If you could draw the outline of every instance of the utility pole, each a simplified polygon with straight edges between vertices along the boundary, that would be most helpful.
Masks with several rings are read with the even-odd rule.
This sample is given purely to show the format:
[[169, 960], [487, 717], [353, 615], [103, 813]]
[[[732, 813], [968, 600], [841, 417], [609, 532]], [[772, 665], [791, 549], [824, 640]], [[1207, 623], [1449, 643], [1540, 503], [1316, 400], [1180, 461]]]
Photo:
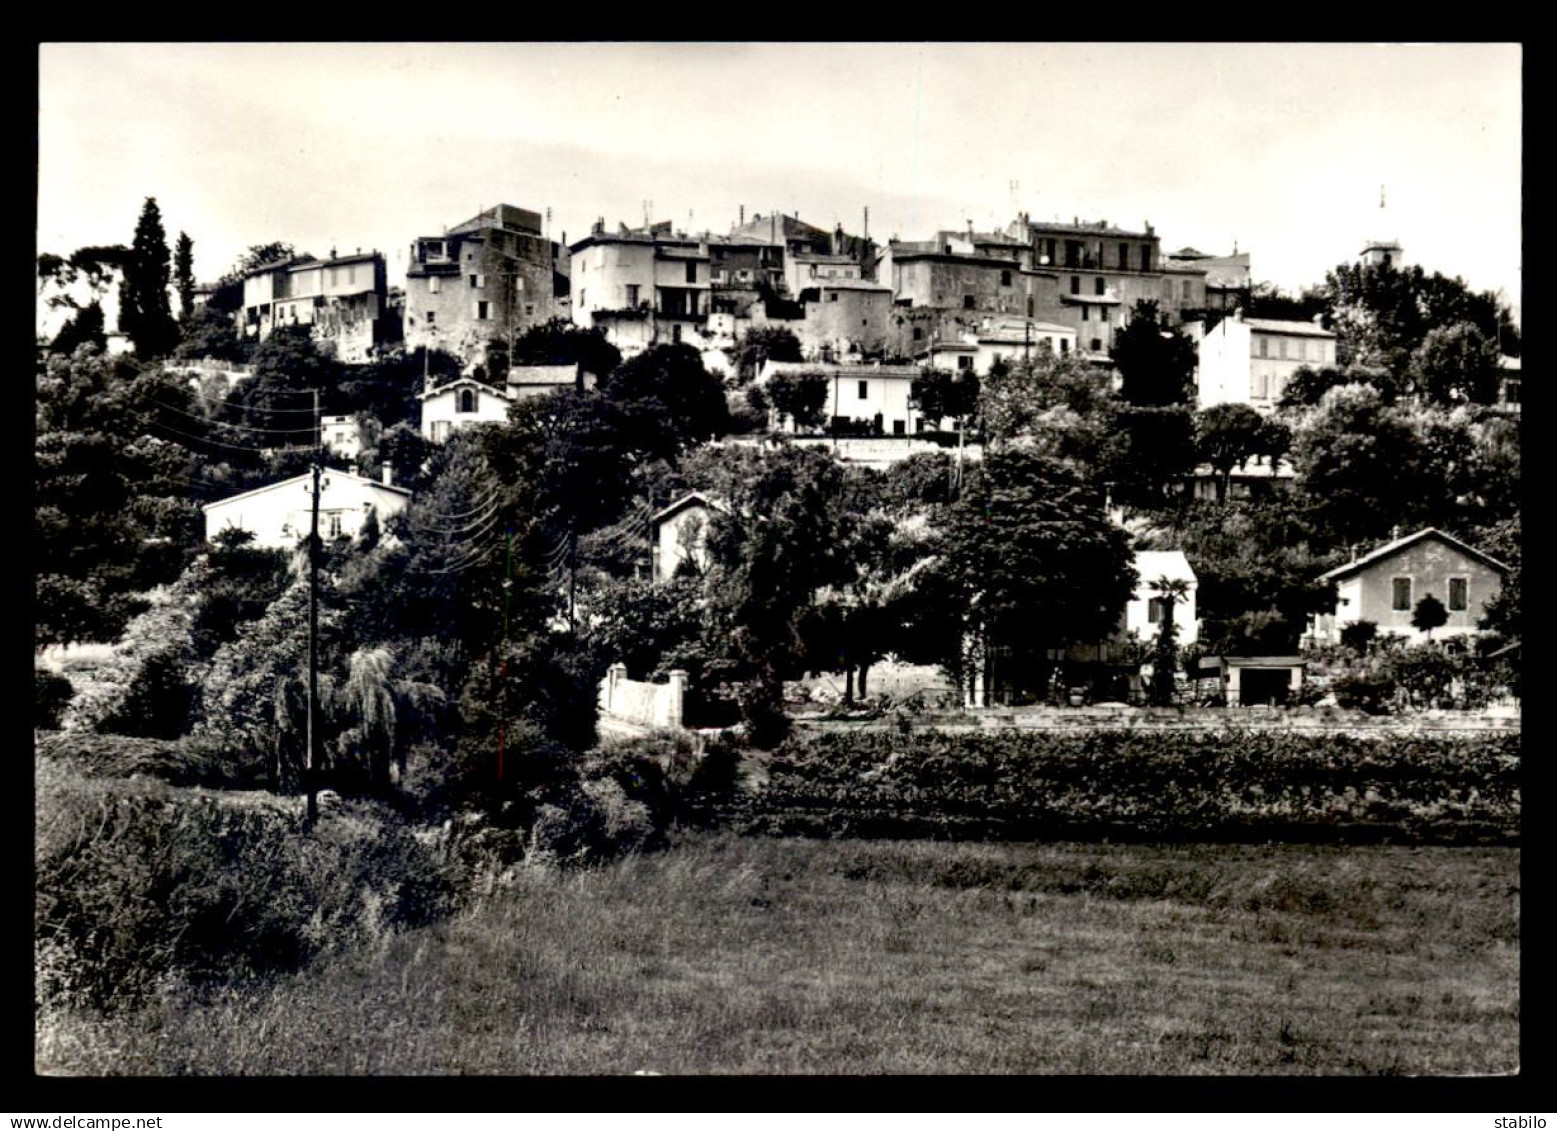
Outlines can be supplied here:
[[[317, 581], [319, 538], [319, 512], [321, 485], [321, 453], [317, 443], [312, 467], [310, 535], [308, 541], [308, 573], [307, 712], [305, 730], [304, 782], [306, 794], [306, 822], [309, 829], [315, 825], [318, 815], [316, 765], [317, 668], [318, 664], [317, 646], [318, 626], [317, 601]], [[319, 425], [318, 389], [313, 394], [317, 437]]]
[[500, 710], [497, 761], [497, 779], [500, 787], [503, 779], [503, 765], [506, 734], [506, 698], [508, 658], [507, 646], [508, 640], [509, 600], [512, 587], [512, 551], [513, 535], [511, 528], [507, 531], [507, 545], [505, 567], [503, 614], [502, 657], [499, 672], [499, 688]]
[[576, 633], [575, 611], [577, 566], [577, 539], [575, 521], [570, 518], [569, 527], [569, 539], [568, 562], [569, 575], [568, 592], [568, 616], [570, 633]]

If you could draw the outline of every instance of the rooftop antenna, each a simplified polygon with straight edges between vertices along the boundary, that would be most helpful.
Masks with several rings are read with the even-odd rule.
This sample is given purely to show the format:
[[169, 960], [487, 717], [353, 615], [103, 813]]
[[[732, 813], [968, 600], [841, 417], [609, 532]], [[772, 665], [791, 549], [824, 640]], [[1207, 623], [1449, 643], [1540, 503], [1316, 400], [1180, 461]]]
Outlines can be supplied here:
[[549, 241], [550, 224], [552, 219], [552, 210], [550, 206], [545, 207], [545, 238]]

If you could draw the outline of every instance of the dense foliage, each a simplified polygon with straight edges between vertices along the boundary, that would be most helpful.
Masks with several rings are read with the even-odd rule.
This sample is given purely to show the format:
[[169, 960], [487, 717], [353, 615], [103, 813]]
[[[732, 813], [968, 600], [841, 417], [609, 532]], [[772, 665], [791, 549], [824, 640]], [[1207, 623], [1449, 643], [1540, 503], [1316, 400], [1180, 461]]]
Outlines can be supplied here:
[[1519, 736], [1354, 736], [1339, 733], [1307, 734], [1266, 730], [1204, 732], [1143, 729], [1130, 731], [956, 733], [856, 731], [796, 735], [774, 754], [765, 790], [736, 809], [749, 827], [824, 835], [925, 835], [958, 837], [1106, 836], [1112, 839], [1243, 839], [1444, 841], [1451, 843], [1517, 841], [1520, 824]]

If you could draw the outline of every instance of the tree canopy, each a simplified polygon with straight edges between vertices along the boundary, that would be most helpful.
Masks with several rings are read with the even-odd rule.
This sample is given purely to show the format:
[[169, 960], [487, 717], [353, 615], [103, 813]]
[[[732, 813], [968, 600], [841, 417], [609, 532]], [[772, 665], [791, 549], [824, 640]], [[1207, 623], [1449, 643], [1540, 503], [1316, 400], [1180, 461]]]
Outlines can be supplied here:
[[140, 359], [162, 358], [172, 352], [179, 339], [177, 324], [172, 316], [169, 297], [170, 255], [160, 211], [154, 198], [147, 197], [137, 223], [129, 258], [125, 265], [120, 291], [119, 329], [128, 334]]

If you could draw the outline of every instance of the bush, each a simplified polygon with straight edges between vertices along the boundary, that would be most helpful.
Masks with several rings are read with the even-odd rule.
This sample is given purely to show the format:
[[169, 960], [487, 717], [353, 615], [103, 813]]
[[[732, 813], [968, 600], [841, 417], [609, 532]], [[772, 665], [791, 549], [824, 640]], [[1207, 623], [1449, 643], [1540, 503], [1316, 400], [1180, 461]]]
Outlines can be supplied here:
[[1394, 680], [1385, 674], [1376, 672], [1355, 672], [1338, 676], [1331, 685], [1337, 706], [1348, 709], [1358, 709], [1372, 715], [1388, 714], [1394, 704], [1396, 686]]
[[1377, 635], [1377, 624], [1367, 620], [1360, 620], [1343, 626], [1340, 633], [1340, 643], [1360, 653], [1365, 652]]
[[389, 931], [430, 921], [451, 908], [452, 887], [432, 856], [390, 812], [366, 803], [348, 803], [323, 816], [312, 832], [302, 828], [301, 801], [256, 794], [216, 796], [147, 780], [128, 781], [80, 777], [62, 759], [37, 758], [35, 930], [39, 1003], [115, 1008], [135, 1004], [175, 980], [198, 985], [260, 976], [293, 969], [320, 953], [381, 941]]
[[33, 728], [44, 730], [56, 730], [60, 727], [63, 714], [74, 693], [73, 685], [67, 678], [44, 669], [35, 669], [33, 712]]
[[264, 785], [262, 769], [214, 741], [188, 737], [174, 740], [73, 732], [38, 735], [35, 744], [36, 754], [69, 767], [74, 772], [90, 777], [128, 778], [137, 775], [151, 776], [174, 785], [227, 789], [248, 789]]

